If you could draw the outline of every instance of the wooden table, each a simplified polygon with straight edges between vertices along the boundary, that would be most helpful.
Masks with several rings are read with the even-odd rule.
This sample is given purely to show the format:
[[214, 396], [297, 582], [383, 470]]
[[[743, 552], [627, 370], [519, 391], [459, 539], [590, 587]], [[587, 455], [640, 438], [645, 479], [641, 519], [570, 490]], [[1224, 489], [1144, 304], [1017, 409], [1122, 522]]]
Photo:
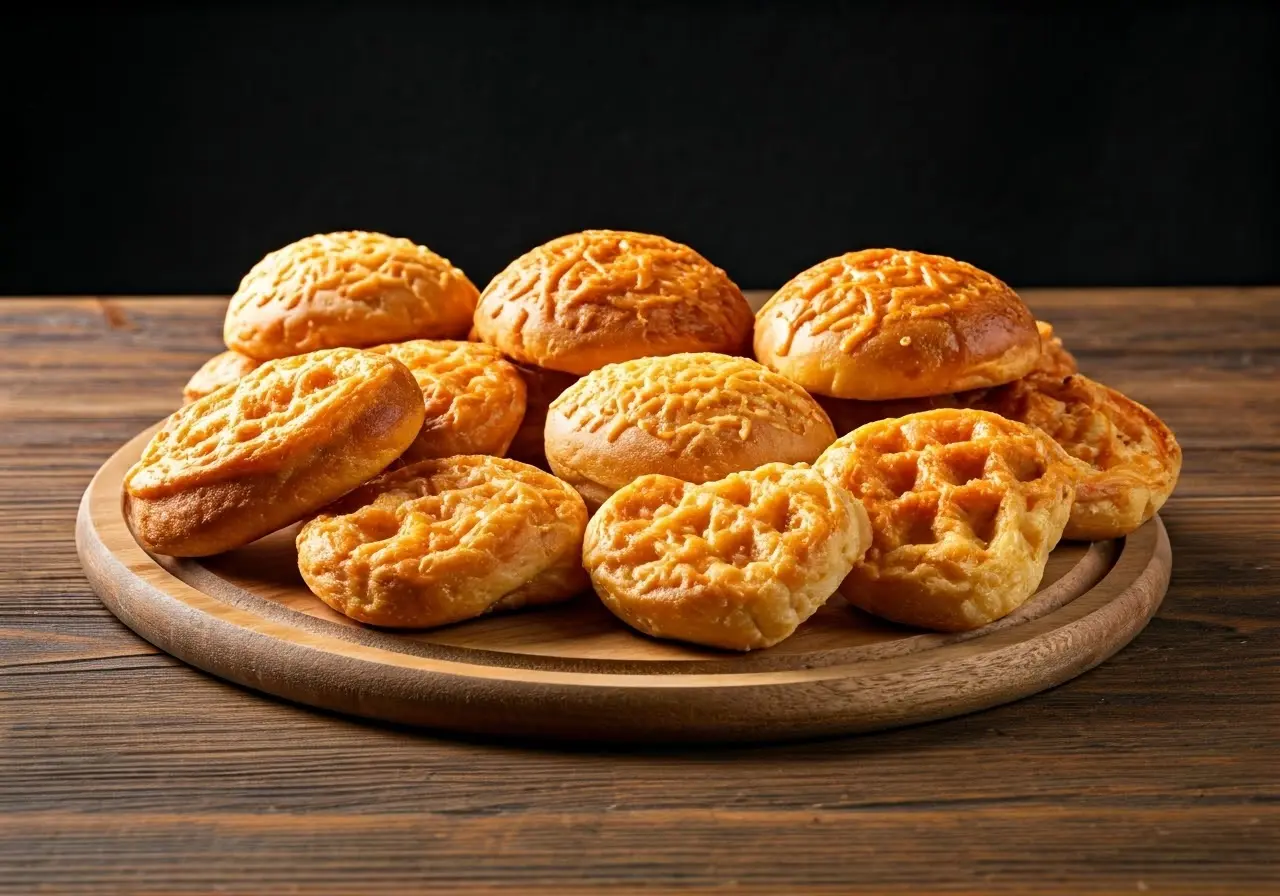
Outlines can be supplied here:
[[1054, 323], [1087, 372], [1150, 405], [1173, 426], [1185, 450], [1184, 478], [1164, 512], [1174, 551], [1173, 583], [1161, 613], [1127, 650], [1075, 681], [1020, 703], [960, 719], [883, 734], [796, 745], [707, 750], [572, 751], [448, 739], [334, 717], [253, 694], [185, 667], [134, 636], [102, 607], [81, 574], [73, 544], [75, 506], [92, 473], [118, 445], [175, 408], [185, 377], [218, 346], [223, 302], [212, 299], [53, 299], [0, 301], [0, 891], [221, 893], [421, 891], [621, 892], [649, 885], [702, 891], [972, 893], [1280, 893], [1280, 290], [1027, 291], [1033, 310]]

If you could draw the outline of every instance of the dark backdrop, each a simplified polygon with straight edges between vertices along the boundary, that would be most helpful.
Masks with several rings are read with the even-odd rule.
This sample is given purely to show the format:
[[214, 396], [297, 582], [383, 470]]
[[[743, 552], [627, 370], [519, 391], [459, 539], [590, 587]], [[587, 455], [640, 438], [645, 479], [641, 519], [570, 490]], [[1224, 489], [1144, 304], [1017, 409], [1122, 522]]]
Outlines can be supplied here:
[[6, 144], [2, 293], [228, 293], [262, 253], [311, 232], [362, 227], [411, 237], [452, 258], [481, 286], [512, 257], [552, 236], [590, 226], [648, 230], [689, 242], [749, 288], [772, 287], [817, 260], [853, 248], [888, 245], [952, 254], [986, 267], [1018, 286], [1280, 283], [1279, 15], [1267, 3], [1006, 5], [918, 3], [836, 4], [299, 4], [73, 7], [46, 4], [7, 17], [4, 58]]

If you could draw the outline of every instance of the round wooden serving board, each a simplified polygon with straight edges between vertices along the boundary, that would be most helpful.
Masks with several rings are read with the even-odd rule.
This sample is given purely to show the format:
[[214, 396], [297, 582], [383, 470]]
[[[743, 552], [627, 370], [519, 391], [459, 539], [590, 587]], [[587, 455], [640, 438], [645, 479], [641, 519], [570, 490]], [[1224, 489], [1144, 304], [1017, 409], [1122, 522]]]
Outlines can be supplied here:
[[309, 593], [297, 571], [292, 528], [225, 555], [195, 561], [153, 556], [137, 545], [121, 512], [121, 481], [155, 428], [127, 443], [101, 468], [84, 494], [78, 517], [76, 541], [85, 573], [107, 607], [142, 637], [187, 663], [239, 684], [302, 703], [365, 717], [446, 730], [556, 739], [646, 742], [778, 740], [881, 729], [949, 717], [1009, 702], [1059, 684], [1099, 664], [1131, 641], [1155, 613], [1168, 586], [1171, 558], [1167, 534], [1158, 517], [1124, 540], [1089, 545], [1064, 543], [1053, 552], [1038, 594], [1010, 617], [965, 635], [922, 633], [875, 620], [835, 597], [792, 637], [772, 648], [741, 656], [641, 637], [613, 617], [590, 592], [561, 606], [490, 617], [426, 632], [401, 633], [372, 629], [342, 617]]

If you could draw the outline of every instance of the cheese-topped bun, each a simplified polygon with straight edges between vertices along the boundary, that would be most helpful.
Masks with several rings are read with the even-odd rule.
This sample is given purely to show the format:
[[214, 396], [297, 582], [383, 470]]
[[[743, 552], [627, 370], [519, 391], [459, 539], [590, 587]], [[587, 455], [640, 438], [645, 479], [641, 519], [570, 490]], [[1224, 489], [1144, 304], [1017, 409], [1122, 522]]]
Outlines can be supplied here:
[[491, 281], [479, 299], [474, 319], [477, 336], [519, 362], [574, 374], [584, 374], [608, 364], [649, 356], [701, 351], [749, 354], [753, 315], [742, 293], [723, 271], [687, 246], [656, 235], [614, 230], [590, 230], [557, 238], [517, 258]]
[[312, 235], [269, 253], [246, 274], [228, 307], [224, 323], [224, 340], [229, 348], [260, 361], [334, 347], [363, 347], [422, 338], [441, 339], [466, 337], [479, 293], [464, 273], [438, 254], [409, 240], [375, 232], [349, 231]]
[[751, 470], [770, 462], [792, 463], [813, 462], [836, 438], [829, 419], [817, 402], [796, 384], [749, 359], [714, 353], [685, 353], [609, 365], [578, 380], [550, 404], [545, 429], [545, 452], [553, 473], [574, 486], [593, 509], [619, 489], [644, 474], [661, 473], [693, 484], [717, 480], [733, 472]]
[[969, 264], [948, 257], [891, 249], [868, 249], [829, 259], [799, 274], [779, 290], [757, 314], [754, 335], [755, 355], [764, 365], [791, 378], [812, 392], [832, 397], [867, 400], [915, 398], [1003, 384], [1029, 373], [1041, 358], [1041, 339], [1034, 316], [1016, 293], [999, 279]]

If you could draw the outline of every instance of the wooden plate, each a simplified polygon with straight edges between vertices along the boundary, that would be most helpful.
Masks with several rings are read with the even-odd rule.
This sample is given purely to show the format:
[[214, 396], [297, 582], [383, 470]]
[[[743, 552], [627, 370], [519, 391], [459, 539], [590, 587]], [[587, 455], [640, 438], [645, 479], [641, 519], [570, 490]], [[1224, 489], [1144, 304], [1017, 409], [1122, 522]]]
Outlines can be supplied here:
[[1158, 517], [1127, 539], [1090, 545], [1062, 544], [1052, 554], [1038, 594], [1015, 614], [976, 632], [961, 634], [922, 633], [877, 621], [835, 598], [789, 639], [774, 648], [741, 656], [648, 639], [622, 625], [589, 593], [567, 605], [478, 620], [428, 632], [406, 634], [370, 629], [338, 615], [309, 593], [297, 572], [291, 528], [230, 554], [198, 561], [152, 556], [135, 543], [122, 518], [120, 494], [123, 475], [140, 454], [154, 428], [125, 445], [103, 466], [85, 492], [77, 521], [77, 546], [86, 574], [106, 606], [141, 636], [184, 661], [225, 679], [294, 701], [360, 716], [445, 730], [572, 740], [647, 741], [777, 740], [881, 729], [953, 716], [1016, 700], [1062, 683], [1105, 660], [1132, 640], [1155, 613], [1167, 588], [1171, 559], [1168, 537]]

